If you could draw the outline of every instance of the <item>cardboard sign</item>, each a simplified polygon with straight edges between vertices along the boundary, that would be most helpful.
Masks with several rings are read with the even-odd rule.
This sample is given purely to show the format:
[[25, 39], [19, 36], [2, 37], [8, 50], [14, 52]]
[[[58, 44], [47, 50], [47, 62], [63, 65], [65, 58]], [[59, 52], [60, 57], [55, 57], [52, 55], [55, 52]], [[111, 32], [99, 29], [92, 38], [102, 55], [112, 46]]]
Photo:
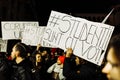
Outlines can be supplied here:
[[6, 52], [7, 50], [7, 40], [2, 40], [2, 38], [0, 38], [0, 52]]
[[39, 26], [39, 23], [37, 22], [28, 21], [24, 22], [18, 21], [10, 21], [12, 22], [7, 21], [3, 21], [1, 22], [2, 26], [2, 38], [3, 40], [14, 39], [21, 39], [22, 37], [22, 33], [25, 28], [25, 26], [33, 26], [31, 27], [35, 26], [33, 27], [38, 26]]
[[36, 27], [26, 26], [23, 32], [22, 41], [24, 43], [28, 45], [37, 46], [35, 45], [40, 44], [44, 47], [54, 47], [54, 46], [47, 43], [42, 40], [44, 31], [45, 31], [46, 26], [42, 26]]
[[52, 11], [48, 21], [48, 23], [44, 33], [43, 40], [44, 41], [56, 46], [62, 49], [66, 50], [66, 49], [71, 47], [72, 48], [75, 55], [98, 65], [101, 65], [105, 53], [110, 39], [113, 32], [114, 28], [113, 26], [101, 23], [89, 21], [88, 20], [76, 17], [62, 13], [54, 11]]
[[34, 27], [29, 26], [25, 27], [25, 29], [23, 33], [23, 35], [22, 42], [28, 44], [26, 45], [31, 45], [35, 46], [40, 43], [45, 29], [45, 27], [41, 26], [43, 27]]

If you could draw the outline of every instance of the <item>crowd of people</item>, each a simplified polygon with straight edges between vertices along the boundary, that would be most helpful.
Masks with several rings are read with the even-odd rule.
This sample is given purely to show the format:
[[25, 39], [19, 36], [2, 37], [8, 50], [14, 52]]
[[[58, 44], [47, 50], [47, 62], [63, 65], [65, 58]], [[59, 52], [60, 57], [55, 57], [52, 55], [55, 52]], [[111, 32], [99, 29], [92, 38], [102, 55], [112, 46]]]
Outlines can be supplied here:
[[[97, 65], [83, 59], [79, 57], [74, 55], [73, 52], [72, 48], [67, 48], [67, 50], [65, 51], [59, 48], [47, 48], [43, 47], [39, 44], [37, 45], [35, 50], [33, 51], [29, 50], [31, 49], [31, 47], [23, 43], [19, 42], [14, 45], [11, 52], [10, 56], [7, 56], [5, 52], [1, 52], [0, 55], [0, 80], [109, 80], [120, 80], [120, 57], [120, 35], [116, 35], [116, 36], [112, 38], [109, 45], [108, 50], [107, 59], [106, 56], [104, 61], [103, 59], [103, 64], [100, 66]], [[106, 63], [108, 64], [105, 64]]]

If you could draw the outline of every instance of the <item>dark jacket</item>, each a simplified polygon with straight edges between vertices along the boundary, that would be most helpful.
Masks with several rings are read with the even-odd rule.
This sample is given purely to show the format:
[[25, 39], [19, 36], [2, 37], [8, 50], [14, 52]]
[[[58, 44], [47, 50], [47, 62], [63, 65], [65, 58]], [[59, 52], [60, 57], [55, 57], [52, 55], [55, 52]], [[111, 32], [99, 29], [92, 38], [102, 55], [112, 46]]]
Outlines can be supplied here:
[[0, 58], [0, 80], [10, 80], [8, 79], [9, 75], [9, 68], [7, 60], [3, 59]]
[[46, 68], [44, 64], [40, 63], [39, 66], [36, 66], [34, 63], [34, 68], [32, 69], [32, 73], [34, 80], [46, 80], [47, 76], [46, 78], [47, 74]]
[[11, 73], [14, 73], [12, 74], [11, 75], [11, 80], [34, 80], [32, 78], [32, 74], [30, 66], [28, 60], [24, 60], [18, 64], [14, 63], [12, 66], [12, 68]]
[[0, 80], [9, 80], [9, 74], [10, 76], [9, 68], [10, 70], [9, 65], [9, 64], [8, 60], [6, 56], [6, 53], [2, 52], [0, 52]]
[[80, 65], [76, 66], [70, 58], [66, 58], [64, 63], [63, 70], [63, 74], [66, 78], [66, 80], [96, 80], [96, 74], [95, 67], [90, 63]]

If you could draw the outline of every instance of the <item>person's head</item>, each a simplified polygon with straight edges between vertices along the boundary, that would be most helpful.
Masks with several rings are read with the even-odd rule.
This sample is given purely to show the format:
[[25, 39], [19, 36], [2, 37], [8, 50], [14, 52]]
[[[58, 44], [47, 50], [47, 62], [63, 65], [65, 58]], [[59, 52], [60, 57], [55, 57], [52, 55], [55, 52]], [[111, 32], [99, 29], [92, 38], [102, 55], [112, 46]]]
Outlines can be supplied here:
[[40, 63], [42, 60], [41, 54], [38, 52], [37, 54], [36, 52], [35, 58], [37, 63]]
[[42, 56], [46, 56], [48, 52], [46, 51], [48, 50], [43, 50], [41, 54]]
[[65, 57], [66, 56], [59, 56], [57, 60], [57, 64], [60, 65], [64, 63]]
[[111, 80], [120, 80], [120, 35], [115, 35], [117, 36], [114, 36], [111, 40], [109, 44], [109, 47], [107, 57], [107, 63], [103, 69], [102, 68], [102, 72], [106, 74], [108, 79]]
[[23, 43], [17, 43], [13, 46], [12, 50], [11, 55], [12, 60], [16, 58], [17, 57], [25, 58], [27, 55], [27, 50], [26, 47], [28, 46]]
[[27, 45], [27, 49], [26, 47], [28, 54], [27, 52], [27, 57], [30, 57], [32, 53], [32, 47], [29, 45]]

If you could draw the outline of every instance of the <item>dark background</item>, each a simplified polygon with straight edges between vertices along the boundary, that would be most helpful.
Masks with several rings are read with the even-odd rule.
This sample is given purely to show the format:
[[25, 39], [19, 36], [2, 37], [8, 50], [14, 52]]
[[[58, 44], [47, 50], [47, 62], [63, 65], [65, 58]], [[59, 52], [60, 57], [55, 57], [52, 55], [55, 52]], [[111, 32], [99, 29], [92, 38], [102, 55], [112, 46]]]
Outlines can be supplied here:
[[[95, 17], [89, 14], [93, 14], [99, 15], [101, 16], [103, 14], [108, 14], [113, 7], [116, 7], [114, 12], [111, 14], [117, 15], [115, 14], [120, 12], [120, 10], [119, 8], [120, 0], [0, 0], [0, 21], [38, 21], [40, 26], [46, 26], [51, 10], [59, 11], [60, 12], [69, 14], [75, 16], [79, 16], [74, 14], [88, 14], [90, 15], [88, 16], [86, 15], [82, 17], [93, 21], [97, 21], [101, 22], [105, 17], [104, 15], [100, 21], [99, 18], [101, 17]], [[109, 18], [109, 20], [107, 24], [110, 24], [115, 26], [114, 34], [116, 34], [120, 33], [120, 29], [119, 27], [120, 23], [117, 21], [120, 21], [119, 18]], [[14, 44], [18, 42], [20, 42], [20, 40], [8, 40], [8, 49], [7, 47], [8, 53], [11, 52], [11, 49]], [[1, 35], [1, 31], [0, 33], [0, 37], [2, 37]], [[118, 7], [117, 7], [115, 6], [119, 6]]]
[[51, 10], [55, 10], [61, 12], [69, 14], [80, 13], [109, 13], [109, 12], [112, 8], [114, 6], [120, 4], [120, 0], [0, 0], [0, 17], [1, 21], [6, 20], [4, 21], [8, 20], [7, 21], [11, 20], [15, 21], [13, 20], [26, 21], [26, 20], [39, 21], [40, 23], [40, 25], [46, 25], [47, 23], [48, 18], [50, 14]]

